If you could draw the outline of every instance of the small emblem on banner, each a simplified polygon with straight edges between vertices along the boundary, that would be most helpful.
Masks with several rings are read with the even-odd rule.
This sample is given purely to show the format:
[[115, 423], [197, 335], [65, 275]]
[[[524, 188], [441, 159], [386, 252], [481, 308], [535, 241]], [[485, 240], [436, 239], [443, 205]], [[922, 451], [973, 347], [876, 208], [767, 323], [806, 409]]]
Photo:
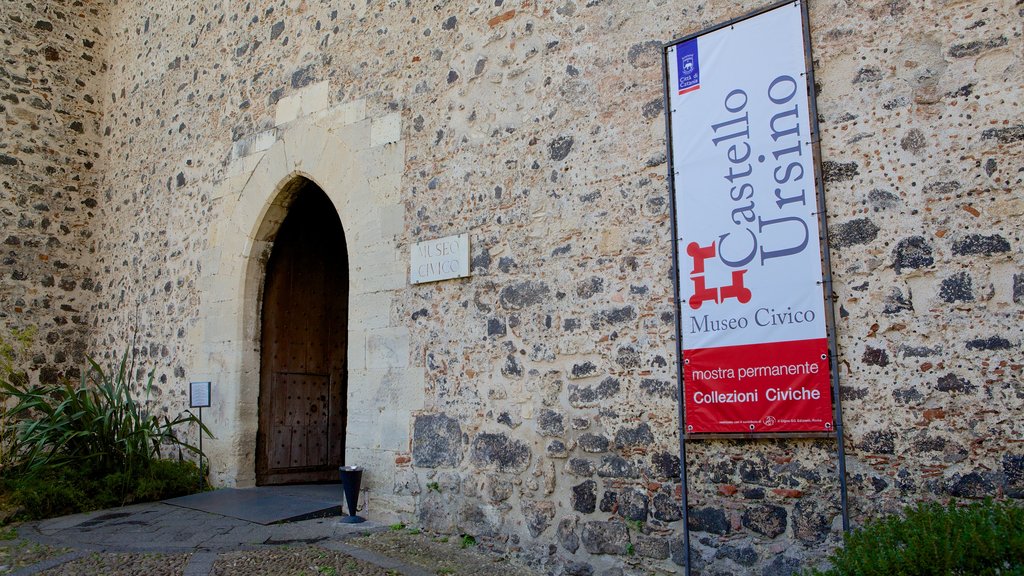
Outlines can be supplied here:
[[678, 86], [678, 94], [681, 95], [700, 89], [699, 69], [698, 46], [697, 39], [693, 39], [679, 45], [676, 50], [677, 60]]

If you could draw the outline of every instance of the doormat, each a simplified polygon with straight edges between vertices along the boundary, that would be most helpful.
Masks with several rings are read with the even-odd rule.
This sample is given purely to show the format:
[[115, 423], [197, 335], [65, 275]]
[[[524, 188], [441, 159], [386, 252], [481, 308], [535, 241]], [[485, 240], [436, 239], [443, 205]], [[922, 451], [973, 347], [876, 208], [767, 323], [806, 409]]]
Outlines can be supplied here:
[[265, 525], [342, 515], [342, 494], [341, 484], [318, 484], [313, 485], [271, 486], [248, 488], [226, 488], [165, 500], [166, 504], [220, 515]]

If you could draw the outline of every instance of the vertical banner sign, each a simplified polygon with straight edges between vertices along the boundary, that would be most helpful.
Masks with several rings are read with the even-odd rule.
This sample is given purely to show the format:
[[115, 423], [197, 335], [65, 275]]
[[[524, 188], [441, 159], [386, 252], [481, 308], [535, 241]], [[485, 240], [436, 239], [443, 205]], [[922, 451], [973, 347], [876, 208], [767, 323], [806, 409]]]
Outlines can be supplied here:
[[667, 47], [670, 146], [673, 175], [676, 258], [681, 313], [679, 323], [685, 387], [686, 431], [692, 433], [832, 432], [833, 423], [817, 206], [816, 165], [811, 139], [809, 91], [801, 3], [790, 2]]

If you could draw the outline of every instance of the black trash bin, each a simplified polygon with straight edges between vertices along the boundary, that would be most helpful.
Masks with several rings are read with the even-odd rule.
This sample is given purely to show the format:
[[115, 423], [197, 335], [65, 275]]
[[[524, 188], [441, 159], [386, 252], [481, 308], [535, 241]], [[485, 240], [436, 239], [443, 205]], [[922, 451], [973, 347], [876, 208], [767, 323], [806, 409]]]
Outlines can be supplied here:
[[339, 469], [344, 494], [349, 514], [348, 516], [343, 516], [340, 520], [341, 523], [360, 523], [365, 521], [365, 519], [357, 515], [359, 493], [363, 468], [356, 466], [342, 466]]

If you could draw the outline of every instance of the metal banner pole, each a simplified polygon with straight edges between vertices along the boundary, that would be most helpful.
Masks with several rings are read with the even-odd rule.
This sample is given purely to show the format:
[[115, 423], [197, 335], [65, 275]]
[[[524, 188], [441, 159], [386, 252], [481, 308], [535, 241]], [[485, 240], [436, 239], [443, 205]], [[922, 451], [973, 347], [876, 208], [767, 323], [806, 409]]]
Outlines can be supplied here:
[[671, 240], [673, 257], [671, 269], [674, 291], [675, 335], [674, 339], [677, 352], [677, 399], [681, 496], [683, 544], [683, 563], [685, 576], [690, 576], [690, 539], [688, 521], [688, 491], [686, 453], [683, 377], [683, 367], [681, 351], [681, 322], [678, 259], [678, 235], [676, 227], [676, 215], [673, 160], [671, 133], [671, 116], [669, 90], [668, 52], [673, 49], [670, 45], [664, 45], [662, 51], [663, 82], [665, 87], [663, 98], [663, 108], [665, 117], [667, 154], [667, 175], [669, 187], [671, 222]]
[[200, 405], [198, 416], [200, 425], [199, 436], [200, 477], [199, 482], [199, 487], [201, 491], [205, 488], [204, 458], [203, 445], [203, 432], [202, 409]]
[[833, 285], [828, 238], [827, 214], [820, 148], [820, 131], [814, 90], [815, 86], [809, 26], [809, 12], [807, 2], [801, 1], [806, 65], [805, 69], [808, 79], [809, 118], [811, 123], [811, 142], [816, 171], [817, 205], [822, 256], [824, 299], [827, 322], [831, 374], [834, 405], [834, 427], [837, 443], [838, 472], [840, 484], [840, 499], [842, 522], [844, 533], [850, 530], [849, 521], [847, 480], [841, 395], [837, 349], [837, 339], [833, 297]]

